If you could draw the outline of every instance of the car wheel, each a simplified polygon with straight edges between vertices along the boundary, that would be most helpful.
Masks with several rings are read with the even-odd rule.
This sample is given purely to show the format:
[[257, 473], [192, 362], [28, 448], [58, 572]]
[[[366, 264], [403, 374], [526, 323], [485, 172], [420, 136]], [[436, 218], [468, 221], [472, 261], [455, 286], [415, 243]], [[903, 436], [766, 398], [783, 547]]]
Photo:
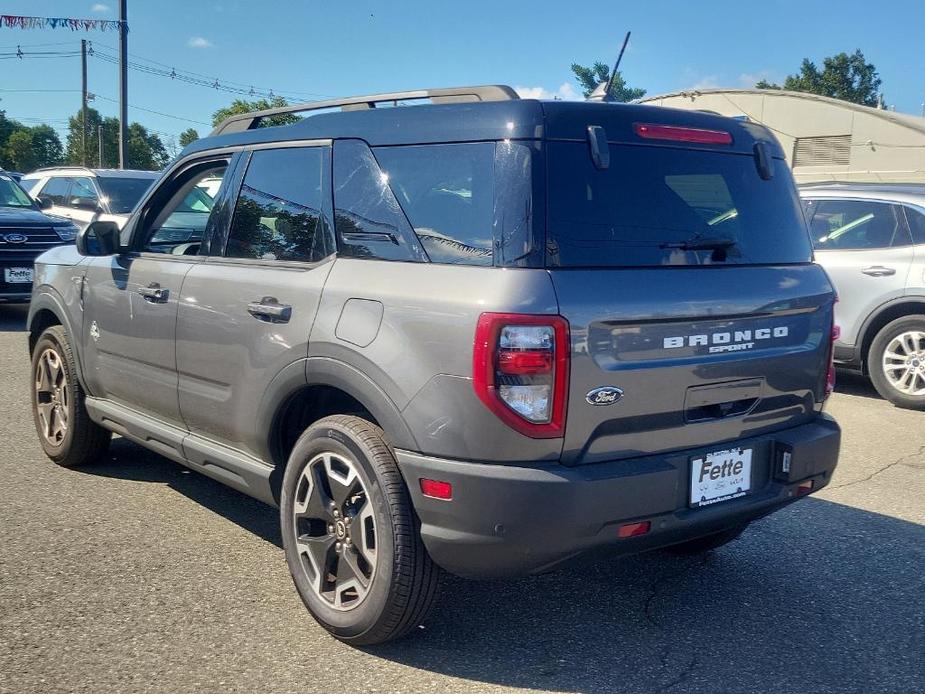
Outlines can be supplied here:
[[667, 547], [666, 551], [680, 555], [694, 555], [704, 553], [718, 548], [731, 542], [739, 537], [748, 526], [748, 522], [712, 534], [694, 539]]
[[105, 453], [111, 439], [111, 433], [91, 420], [85, 406], [85, 394], [76, 376], [75, 361], [67, 334], [61, 326], [52, 326], [44, 331], [36, 342], [32, 357], [32, 406], [33, 416], [41, 445], [46, 455], [57, 464], [66, 467], [75, 467], [95, 461]]
[[282, 484], [280, 504], [282, 538], [289, 569], [302, 600], [315, 619], [336, 638], [353, 645], [371, 645], [397, 639], [423, 622], [433, 605], [440, 573], [423, 546], [410, 497], [393, 455], [381, 429], [357, 416], [337, 415], [319, 420], [302, 434], [289, 457]]
[[900, 407], [914, 409], [925, 409], [925, 315], [911, 315], [894, 320], [881, 329], [873, 341], [868, 354], [868, 368], [873, 384], [881, 396]]

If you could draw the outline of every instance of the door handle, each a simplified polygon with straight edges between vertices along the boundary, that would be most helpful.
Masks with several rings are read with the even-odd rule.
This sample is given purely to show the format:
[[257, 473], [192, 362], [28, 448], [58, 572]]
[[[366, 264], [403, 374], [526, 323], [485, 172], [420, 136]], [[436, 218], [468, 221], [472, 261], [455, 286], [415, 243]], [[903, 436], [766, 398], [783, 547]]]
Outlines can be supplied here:
[[275, 297], [266, 296], [258, 301], [250, 302], [247, 306], [248, 312], [254, 317], [261, 321], [273, 323], [286, 323], [290, 320], [292, 311], [291, 305], [285, 304], [280, 304]]
[[166, 303], [169, 297], [169, 290], [161, 287], [159, 283], [153, 282], [147, 287], [140, 287], [137, 291], [144, 299], [150, 303]]
[[896, 271], [895, 268], [882, 266], [871, 266], [860, 270], [863, 274], [874, 277], [879, 277], [895, 275]]

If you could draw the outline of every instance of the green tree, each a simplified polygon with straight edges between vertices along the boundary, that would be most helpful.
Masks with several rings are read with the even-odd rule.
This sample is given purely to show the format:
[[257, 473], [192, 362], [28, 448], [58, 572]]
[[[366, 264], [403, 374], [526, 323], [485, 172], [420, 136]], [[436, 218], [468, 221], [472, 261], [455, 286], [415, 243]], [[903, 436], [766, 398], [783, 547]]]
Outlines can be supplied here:
[[[119, 164], [119, 126], [118, 119], [113, 117], [103, 117], [96, 109], [87, 108], [87, 166], [108, 168], [117, 168]], [[137, 169], [158, 170], [164, 167], [169, 159], [165, 146], [158, 136], [150, 132], [136, 121], [128, 126], [128, 166]], [[81, 132], [83, 127], [80, 111], [70, 119], [64, 157], [68, 164], [83, 165]], [[100, 128], [102, 137], [102, 160], [100, 160]]]
[[[235, 99], [229, 106], [219, 109], [213, 113], [213, 127], [217, 126], [228, 117], [251, 112], [287, 106], [288, 102], [282, 97], [277, 96], [269, 100], [263, 99], [252, 101], [241, 99]], [[295, 114], [285, 114], [268, 118], [261, 124], [266, 127], [291, 124], [301, 119]]]
[[194, 128], [190, 128], [180, 133], [179, 138], [179, 143], [181, 147], [185, 147], [195, 141], [199, 139], [199, 134]]
[[[605, 63], [598, 61], [589, 67], [574, 63], [570, 67], [585, 97], [589, 96], [600, 84], [610, 80], [610, 69]], [[628, 87], [621, 73], [617, 71], [609, 93], [613, 101], [627, 102], [644, 97], [646, 89]]]
[[62, 158], [62, 145], [56, 132], [49, 125], [39, 125], [31, 128], [22, 128], [14, 132], [7, 140], [5, 158], [10, 168], [20, 171], [27, 172], [45, 166], [51, 166], [59, 164]]
[[153, 170], [160, 170], [168, 163], [169, 159], [165, 146], [158, 135], [150, 132], [143, 126], [135, 121], [128, 126], [128, 152], [129, 166], [134, 169]]
[[856, 50], [853, 54], [843, 53], [824, 58], [822, 69], [808, 59], [803, 60], [798, 74], [788, 76], [782, 86], [762, 80], [755, 85], [758, 89], [780, 89], [813, 93], [868, 106], [877, 106], [880, 98], [881, 79], [875, 66], [868, 62], [860, 50]]
[[0, 110], [0, 168], [12, 169], [14, 168], [8, 158], [7, 150], [10, 137], [16, 132], [26, 128], [23, 124], [15, 120], [6, 117], [5, 111]]

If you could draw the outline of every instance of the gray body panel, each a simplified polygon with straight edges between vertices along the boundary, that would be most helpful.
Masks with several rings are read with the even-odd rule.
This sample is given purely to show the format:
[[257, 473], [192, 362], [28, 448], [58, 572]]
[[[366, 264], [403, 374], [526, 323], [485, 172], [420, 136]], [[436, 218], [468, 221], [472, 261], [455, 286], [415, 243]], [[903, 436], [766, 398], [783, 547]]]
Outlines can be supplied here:
[[[75, 347], [90, 416], [101, 425], [267, 503], [274, 503], [287, 454], [280, 439], [295, 440], [305, 423], [290, 427], [289, 403], [334, 388], [341, 406], [368, 411], [394, 448], [434, 559], [457, 573], [488, 576], [540, 571], [575, 553], [612, 542], [613, 525], [649, 515], [658, 517], [654, 543], [667, 544], [750, 520], [791, 501], [800, 480], [826, 485], [837, 458], [838, 427], [822, 416], [834, 294], [825, 273], [805, 254], [786, 265], [641, 266], [632, 268], [554, 267], [547, 261], [546, 148], [551, 138], [583, 144], [588, 124], [604, 118], [613, 141], [634, 144], [633, 120], [681, 119], [692, 128], [723, 128], [734, 132], [729, 154], [750, 162], [758, 142], [779, 160], [783, 156], [770, 133], [753, 124], [656, 108], [605, 104], [567, 105], [514, 100], [320, 114], [286, 127], [254, 129], [201, 140], [191, 145], [146, 194], [121, 231], [123, 248], [115, 255], [79, 261], [73, 251], [54, 251], [39, 259], [30, 328], [35, 338], [51, 315], [64, 325]], [[305, 262], [227, 259], [235, 200], [249, 183], [245, 171], [250, 151], [333, 144], [322, 175], [320, 206], [308, 207], [320, 231], [338, 229], [337, 139], [362, 138], [370, 147], [517, 140], [531, 145], [510, 175], [517, 181], [495, 195], [486, 226], [494, 266], [442, 264], [426, 256], [390, 261], [388, 253], [346, 258], [342, 236]], [[484, 313], [556, 317], [556, 331], [568, 322], [565, 355], [568, 379], [565, 426], [547, 438], [505, 421], [475, 390], [475, 332]], [[161, 207], [196, 172], [220, 160], [230, 161], [196, 256], [138, 252], [140, 229], [153, 229]], [[732, 446], [754, 446], [753, 493], [706, 510], [687, 507], [691, 458]], [[422, 497], [418, 477], [453, 480], [461, 497], [452, 507]], [[712, 350], [714, 343], [687, 343], [692, 336], [728, 335], [742, 350]], [[620, 400], [594, 404], [587, 395], [603, 386], [621, 389]], [[374, 199], [389, 187], [387, 171], [380, 171], [379, 188], [364, 193]], [[780, 467], [784, 453], [793, 453], [795, 472]], [[371, 220], [355, 213], [353, 235]], [[552, 522], [552, 510], [568, 518], [561, 526]], [[156, 283], [161, 295], [141, 296]], [[510, 195], [520, 185], [531, 194]], [[626, 548], [648, 548], [635, 540]]]

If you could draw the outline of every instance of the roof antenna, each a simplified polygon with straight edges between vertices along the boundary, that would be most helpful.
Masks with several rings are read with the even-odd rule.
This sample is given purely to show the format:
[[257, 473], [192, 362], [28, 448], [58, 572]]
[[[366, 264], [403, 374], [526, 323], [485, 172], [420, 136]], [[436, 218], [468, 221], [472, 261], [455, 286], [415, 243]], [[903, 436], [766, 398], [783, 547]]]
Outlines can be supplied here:
[[590, 101], [598, 101], [607, 102], [614, 101], [610, 93], [624, 53], [632, 32], [628, 31], [626, 35], [613, 69], [607, 81], [600, 84], [586, 99]]

